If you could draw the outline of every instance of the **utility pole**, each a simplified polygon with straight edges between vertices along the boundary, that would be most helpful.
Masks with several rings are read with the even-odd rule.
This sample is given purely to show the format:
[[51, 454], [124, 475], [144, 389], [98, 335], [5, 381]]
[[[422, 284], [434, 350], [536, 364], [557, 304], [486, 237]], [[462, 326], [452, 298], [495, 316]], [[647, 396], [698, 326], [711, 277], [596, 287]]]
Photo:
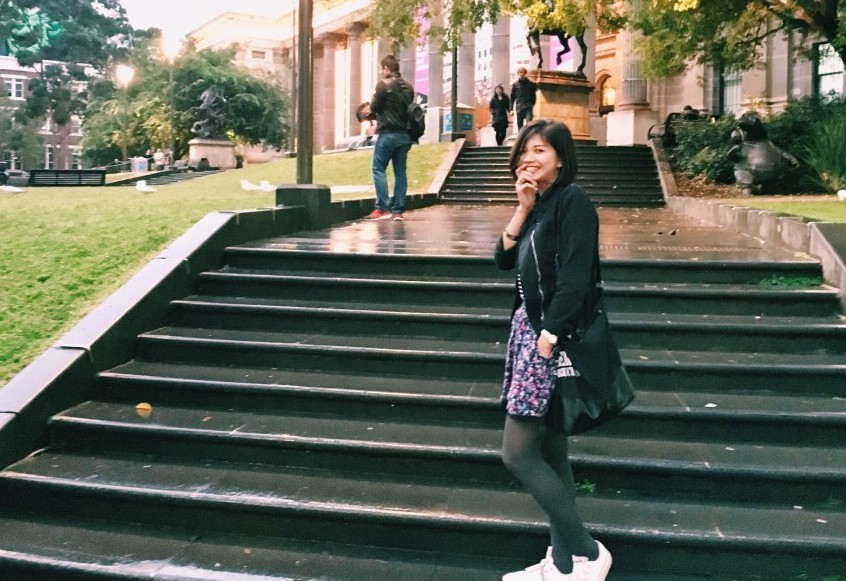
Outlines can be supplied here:
[[313, 180], [313, 56], [312, 52], [313, 42], [313, 32], [312, 25], [313, 11], [312, 0], [299, 0], [298, 17], [298, 32], [297, 77], [298, 81], [297, 92], [297, 147], [296, 151], [297, 169], [296, 184], [311, 184]]

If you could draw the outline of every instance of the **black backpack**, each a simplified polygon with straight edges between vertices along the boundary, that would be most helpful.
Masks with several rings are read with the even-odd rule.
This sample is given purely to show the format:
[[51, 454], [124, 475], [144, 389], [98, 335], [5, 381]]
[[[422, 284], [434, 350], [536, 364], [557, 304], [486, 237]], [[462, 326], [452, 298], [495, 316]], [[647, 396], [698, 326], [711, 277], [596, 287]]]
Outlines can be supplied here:
[[408, 119], [407, 126], [410, 137], [413, 142], [417, 142], [421, 136], [425, 133], [425, 112], [417, 101], [416, 95], [408, 105], [407, 108]]

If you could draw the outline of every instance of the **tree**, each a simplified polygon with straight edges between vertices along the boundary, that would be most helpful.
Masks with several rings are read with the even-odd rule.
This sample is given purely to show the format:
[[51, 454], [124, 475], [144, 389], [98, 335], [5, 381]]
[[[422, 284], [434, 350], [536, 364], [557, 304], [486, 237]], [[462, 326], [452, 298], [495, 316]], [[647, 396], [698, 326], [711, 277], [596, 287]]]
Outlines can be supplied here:
[[32, 121], [43, 121], [49, 117], [58, 127], [67, 124], [73, 115], [81, 114], [87, 102], [86, 84], [95, 74], [106, 74], [112, 60], [125, 52], [131, 30], [120, 0], [0, 0], [0, 37], [7, 39], [11, 52], [21, 66], [37, 68], [40, 76], [30, 81], [24, 113]]
[[96, 166], [109, 163], [119, 155], [122, 130], [118, 122], [124, 106], [128, 106], [130, 116], [128, 149], [130, 156], [142, 155], [149, 149], [169, 149], [175, 141], [175, 157], [179, 158], [187, 152], [189, 140], [193, 138], [192, 127], [200, 115], [198, 108], [200, 95], [211, 86], [216, 85], [225, 99], [224, 114], [227, 137], [239, 143], [282, 148], [290, 131], [287, 120], [288, 102], [278, 86], [268, 80], [256, 78], [233, 63], [234, 50], [190, 50], [176, 59], [172, 65], [164, 65], [156, 50], [149, 50], [148, 43], [139, 43], [134, 49], [130, 59], [136, 69], [135, 83], [128, 88], [127, 103], [123, 101], [112, 81], [104, 79], [90, 86], [91, 101], [86, 112], [83, 142], [86, 158]]
[[689, 61], [701, 64], [720, 65], [728, 70], [740, 71], [749, 69], [760, 63], [763, 56], [762, 48], [767, 39], [775, 35], [793, 32], [805, 37], [814, 36], [831, 45], [846, 65], [846, 3], [834, 0], [654, 0], [641, 6], [630, 14], [630, 25], [644, 34], [639, 46], [644, 56], [644, 74], [653, 77], [665, 77], [681, 73]]
[[449, 3], [442, 0], [382, 0], [373, 3], [370, 18], [370, 32], [375, 36], [384, 36], [392, 40], [395, 48], [407, 44], [409, 39], [440, 41], [444, 52], [460, 46], [462, 33], [475, 32], [486, 22], [495, 23], [502, 7], [500, 0], [453, 0]]
[[9, 152], [14, 152], [20, 164], [27, 168], [35, 166], [43, 152], [43, 139], [38, 131], [39, 127], [37, 123], [27, 118], [20, 109], [15, 108], [10, 100], [0, 91], [0, 161], [2, 161]]

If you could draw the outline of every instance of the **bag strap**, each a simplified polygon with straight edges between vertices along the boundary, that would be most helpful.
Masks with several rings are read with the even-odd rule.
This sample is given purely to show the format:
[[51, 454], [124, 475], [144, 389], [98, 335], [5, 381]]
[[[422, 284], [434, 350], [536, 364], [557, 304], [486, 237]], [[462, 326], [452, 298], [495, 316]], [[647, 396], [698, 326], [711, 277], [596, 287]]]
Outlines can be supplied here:
[[[583, 328], [587, 328], [592, 322], [595, 317], [597, 312], [604, 309], [604, 298], [603, 300], [604, 289], [598, 250], [595, 255], [591, 269], [596, 275], [595, 279], [596, 283], [595, 289], [590, 298], [591, 304], [589, 308], [583, 310], [582, 314], [583, 322]], [[558, 205], [556, 209], [556, 228], [558, 247], [560, 248], [560, 242], [561, 232], [560, 228], [563, 200], [563, 194], [558, 201]], [[558, 252], [556, 248], [556, 266], [558, 266]]]

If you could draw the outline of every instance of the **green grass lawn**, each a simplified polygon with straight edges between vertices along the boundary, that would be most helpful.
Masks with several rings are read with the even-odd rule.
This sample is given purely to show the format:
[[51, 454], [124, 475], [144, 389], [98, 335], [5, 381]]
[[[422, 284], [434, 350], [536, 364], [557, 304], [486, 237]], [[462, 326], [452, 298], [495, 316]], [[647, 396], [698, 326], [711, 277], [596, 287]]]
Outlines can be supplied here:
[[791, 196], [781, 200], [757, 200], [753, 198], [732, 199], [728, 201], [735, 205], [750, 207], [782, 214], [800, 216], [818, 221], [827, 221], [839, 223], [846, 223], [846, 202], [841, 201], [834, 197], [822, 200], [818, 198], [802, 200], [800, 196]]
[[[257, 183], [265, 179], [274, 184], [296, 183], [296, 159], [285, 159], [159, 187], [156, 193], [142, 194], [130, 186], [85, 188], [28, 188], [21, 194], [0, 194], [0, 244], [3, 250], [0, 260], [0, 386], [6, 382], [166, 246], [209, 212], [269, 207], [275, 204], [274, 192], [245, 192], [240, 187], [241, 178]], [[370, 164], [373, 152], [366, 150], [315, 156], [313, 166], [313, 182], [330, 186], [371, 185]], [[425, 192], [450, 145], [443, 143], [413, 147], [409, 156], [409, 192]], [[363, 194], [347, 194], [348, 199]]]

